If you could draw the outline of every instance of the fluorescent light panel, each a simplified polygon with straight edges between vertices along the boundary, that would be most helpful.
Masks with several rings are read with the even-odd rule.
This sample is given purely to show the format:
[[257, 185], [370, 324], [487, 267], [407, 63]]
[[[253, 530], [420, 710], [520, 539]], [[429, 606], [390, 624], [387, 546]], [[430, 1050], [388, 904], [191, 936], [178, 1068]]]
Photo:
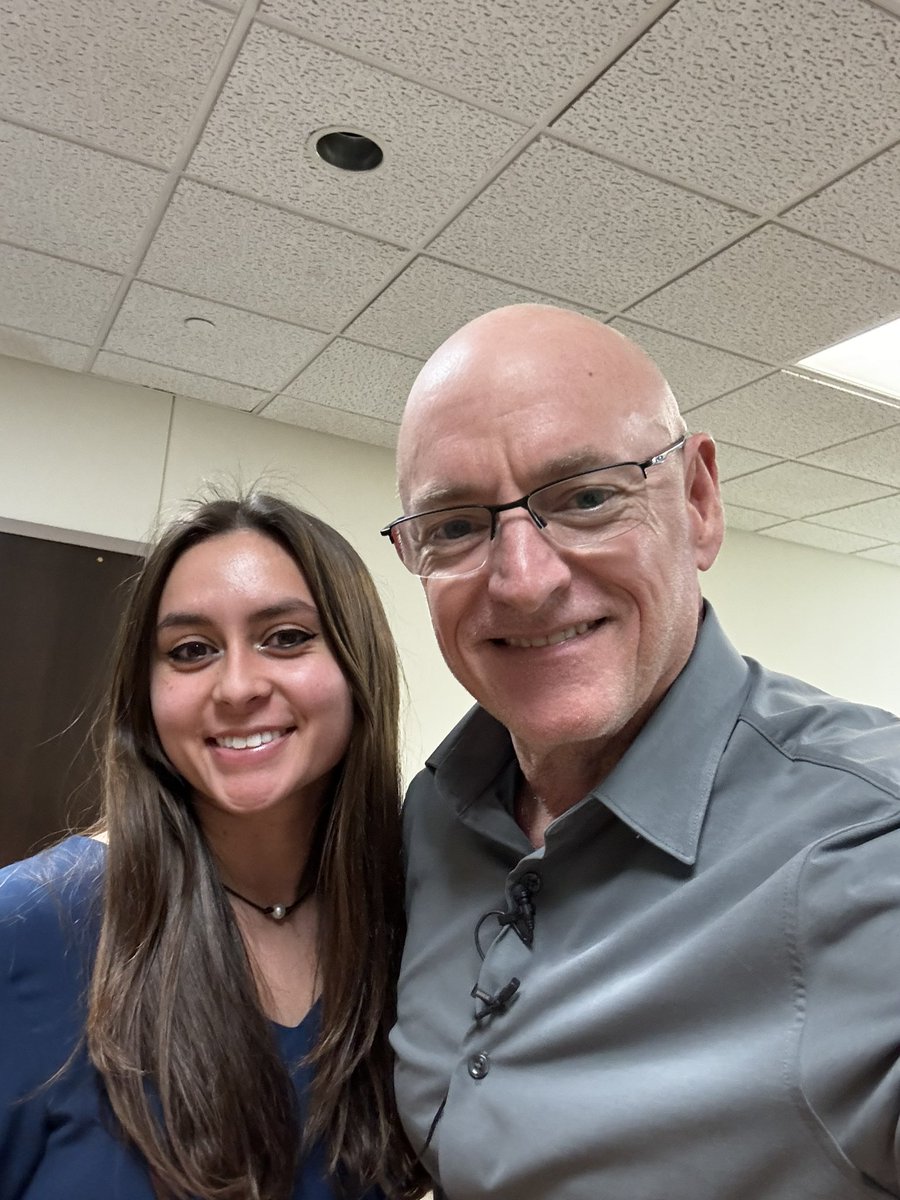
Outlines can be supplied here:
[[797, 366], [844, 382], [871, 389], [900, 400], [900, 317], [888, 323], [822, 350], [798, 362]]

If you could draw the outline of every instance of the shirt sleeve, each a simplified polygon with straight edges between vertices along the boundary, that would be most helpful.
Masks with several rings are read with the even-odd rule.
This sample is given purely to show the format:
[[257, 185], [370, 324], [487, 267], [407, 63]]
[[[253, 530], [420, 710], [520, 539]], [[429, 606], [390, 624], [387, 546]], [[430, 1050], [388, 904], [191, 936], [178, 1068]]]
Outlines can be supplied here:
[[65, 1063], [80, 1033], [72, 1016], [74, 992], [71, 953], [64, 947], [59, 898], [20, 867], [0, 872], [0, 1177], [3, 1200], [15, 1200], [24, 1195], [45, 1151], [49, 1127], [47, 1117], [54, 1075]]
[[797, 1067], [802, 1099], [809, 1109], [811, 1131], [831, 1157], [879, 1184], [890, 1195], [900, 1195], [900, 867], [900, 815], [893, 813], [884, 818], [853, 827], [813, 845], [797, 878], [796, 892], [789, 906], [789, 933], [796, 955], [796, 1002], [798, 1017]]

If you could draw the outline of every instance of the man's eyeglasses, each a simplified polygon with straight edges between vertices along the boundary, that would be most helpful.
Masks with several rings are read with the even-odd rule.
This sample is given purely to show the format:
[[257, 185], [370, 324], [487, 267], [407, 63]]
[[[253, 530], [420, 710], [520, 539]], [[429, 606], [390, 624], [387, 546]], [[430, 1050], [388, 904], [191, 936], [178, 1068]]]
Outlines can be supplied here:
[[524, 508], [538, 529], [562, 549], [584, 550], [618, 536], [644, 522], [648, 509], [645, 481], [649, 468], [660, 464], [685, 445], [688, 434], [643, 462], [626, 462], [576, 473], [545, 485], [516, 500], [496, 505], [477, 504], [442, 508], [398, 518], [379, 532], [390, 538], [407, 570], [422, 578], [450, 578], [475, 572], [487, 562], [490, 544], [497, 534], [499, 513]]

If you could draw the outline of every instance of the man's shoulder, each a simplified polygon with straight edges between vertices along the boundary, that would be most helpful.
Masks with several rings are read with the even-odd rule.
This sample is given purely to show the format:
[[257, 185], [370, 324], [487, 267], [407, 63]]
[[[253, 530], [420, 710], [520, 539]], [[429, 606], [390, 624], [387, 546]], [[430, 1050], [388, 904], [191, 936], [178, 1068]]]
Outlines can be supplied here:
[[751, 683], [740, 717], [789, 759], [813, 763], [856, 774], [900, 797], [900, 718], [888, 711], [829, 694], [802, 680], [776, 672], [748, 659]]

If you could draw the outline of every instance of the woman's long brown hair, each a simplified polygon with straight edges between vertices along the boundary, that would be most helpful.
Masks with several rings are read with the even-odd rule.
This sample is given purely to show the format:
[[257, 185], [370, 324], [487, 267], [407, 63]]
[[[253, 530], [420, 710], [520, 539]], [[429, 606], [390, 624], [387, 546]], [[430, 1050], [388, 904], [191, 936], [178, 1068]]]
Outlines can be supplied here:
[[[423, 1179], [399, 1127], [393, 1096], [388, 1032], [394, 1015], [394, 984], [402, 945], [403, 913], [397, 750], [399, 689], [396, 651], [375, 586], [357, 553], [332, 527], [274, 497], [256, 493], [237, 500], [213, 500], [169, 528], [152, 551], [135, 583], [120, 633], [105, 729], [103, 821], [109, 834], [102, 927], [90, 990], [87, 1042], [92, 1061], [103, 1077], [114, 1114], [127, 1137], [147, 1161], [159, 1196], [211, 1200], [288, 1200], [301, 1156], [321, 1140], [338, 1190], [352, 1196], [377, 1183], [393, 1198], [421, 1196]], [[166, 760], [150, 710], [150, 676], [160, 595], [174, 564], [187, 549], [209, 538], [247, 528], [281, 545], [301, 569], [318, 609], [325, 636], [350, 687], [354, 716], [350, 743], [322, 817], [317, 841], [319, 913], [318, 970], [322, 988], [320, 1033], [312, 1057], [316, 1077], [304, 1108], [301, 1144], [294, 1088], [260, 1004], [247, 953], [194, 813], [188, 786]]]

